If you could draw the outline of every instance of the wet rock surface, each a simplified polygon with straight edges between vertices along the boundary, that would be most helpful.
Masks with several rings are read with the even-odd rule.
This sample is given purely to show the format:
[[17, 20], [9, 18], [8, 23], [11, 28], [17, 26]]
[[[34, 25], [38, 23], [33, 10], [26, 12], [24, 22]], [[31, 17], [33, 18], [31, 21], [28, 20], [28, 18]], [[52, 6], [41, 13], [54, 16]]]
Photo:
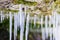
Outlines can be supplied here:
[[9, 7], [11, 4], [11, 0], [0, 0], [0, 8], [9, 8]]

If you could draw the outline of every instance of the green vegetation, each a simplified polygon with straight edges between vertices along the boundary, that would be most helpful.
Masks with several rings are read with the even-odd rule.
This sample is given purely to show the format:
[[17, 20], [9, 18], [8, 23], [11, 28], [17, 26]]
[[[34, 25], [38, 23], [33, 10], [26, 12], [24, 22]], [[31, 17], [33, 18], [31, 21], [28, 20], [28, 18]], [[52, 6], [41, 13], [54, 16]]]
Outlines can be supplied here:
[[9, 12], [13, 12], [11, 13], [17, 12], [20, 10], [16, 10], [6, 9], [0, 9], [0, 11]]
[[37, 4], [37, 2], [33, 2], [22, 0], [14, 0], [13, 3], [16, 4], [22, 4], [32, 6]]

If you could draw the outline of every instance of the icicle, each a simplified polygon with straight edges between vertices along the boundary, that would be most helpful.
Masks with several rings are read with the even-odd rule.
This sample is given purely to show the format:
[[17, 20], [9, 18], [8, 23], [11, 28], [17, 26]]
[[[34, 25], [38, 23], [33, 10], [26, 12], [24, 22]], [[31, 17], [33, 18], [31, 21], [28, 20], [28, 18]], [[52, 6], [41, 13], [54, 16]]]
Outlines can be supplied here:
[[41, 17], [41, 24], [40, 22], [41, 26], [42, 36], [42, 40], [45, 40], [45, 33], [43, 27], [43, 14]]
[[45, 16], [45, 26], [46, 34], [46, 38], [48, 38], [48, 16]]
[[2, 20], [4, 20], [5, 15], [3, 13], [2, 16]]
[[24, 30], [24, 29], [25, 17], [24, 13], [22, 11], [22, 5], [20, 3], [19, 13], [20, 11], [19, 15], [20, 13], [20, 40], [23, 40]]
[[26, 11], [27, 9], [25, 5], [25, 7], [25, 17], [26, 15]]
[[2, 21], [2, 10], [1, 12], [1, 23]]
[[36, 27], [36, 17], [38, 16], [34, 15], [34, 27]]
[[17, 14], [14, 14], [14, 40], [16, 40], [17, 34]]
[[28, 36], [29, 28], [29, 13], [27, 16], [26, 27], [26, 33], [25, 34], [26, 40], [28, 40]]
[[[54, 35], [55, 34], [55, 14], [53, 10], [52, 15], [54, 17], [52, 19], [54, 19], [52, 20], [53, 21], [53, 40], [55, 40], [55, 35]], [[53, 20], [54, 20], [54, 21]]]
[[51, 21], [51, 14], [49, 17], [49, 30], [50, 36], [50, 40], [52, 40], [52, 30], [51, 27], [52, 29], [51, 24], [52, 24]]
[[57, 12], [54, 13], [56, 13], [55, 17], [56, 15], [56, 25], [55, 23], [56, 27], [56, 35], [55, 33], [56, 37], [56, 40], [59, 40], [59, 34], [58, 31], [59, 31], [58, 27], [59, 29], [58, 24], [58, 16]]
[[10, 19], [10, 40], [12, 40], [12, 16], [11, 11], [9, 14], [10, 14], [9, 18], [10, 17], [9, 21]]

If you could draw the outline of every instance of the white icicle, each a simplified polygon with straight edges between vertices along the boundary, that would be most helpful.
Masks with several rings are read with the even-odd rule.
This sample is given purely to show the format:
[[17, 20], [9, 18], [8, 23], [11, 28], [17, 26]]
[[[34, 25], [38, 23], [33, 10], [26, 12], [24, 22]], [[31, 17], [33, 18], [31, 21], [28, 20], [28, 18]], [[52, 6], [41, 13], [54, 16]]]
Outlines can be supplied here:
[[52, 40], [52, 34], [51, 23], [52, 25], [51, 20], [51, 14], [49, 17], [49, 28], [50, 40]]
[[9, 18], [10, 16], [10, 39], [8, 40], [12, 40], [12, 16], [11, 12], [8, 14], [10, 14]]
[[41, 17], [41, 24], [40, 22], [41, 26], [42, 36], [42, 40], [45, 40], [45, 33], [43, 27], [43, 14]]
[[48, 16], [45, 16], [45, 28], [46, 34], [46, 38], [48, 38]]
[[17, 14], [14, 14], [14, 40], [16, 40], [17, 34]]
[[25, 15], [22, 11], [22, 5], [20, 4], [19, 12], [20, 16], [20, 40], [23, 40], [24, 30], [24, 25], [25, 21], [24, 23], [25, 19]]
[[36, 17], [38, 16], [34, 15], [34, 27], [36, 27]]
[[[54, 17], [52, 19], [54, 19], [52, 20], [53, 21], [53, 40], [55, 39], [55, 35], [54, 34], [55, 34], [55, 14], [54, 11], [52, 12], [53, 15], [52, 16]], [[53, 20], [54, 20], [54, 21]]]
[[1, 12], [1, 23], [2, 21], [2, 10]]
[[5, 15], [3, 13], [2, 16], [2, 20], [4, 20]]
[[56, 37], [56, 40], [60, 40], [59, 38], [59, 34], [58, 31], [59, 31], [58, 27], [59, 29], [58, 24], [58, 16], [57, 11], [55, 17], [56, 15], [56, 25], [55, 23], [56, 27], [56, 35], [55, 33]]
[[29, 13], [27, 16], [26, 27], [26, 33], [25, 34], [26, 40], [28, 40], [28, 36], [29, 28]]
[[27, 9], [25, 5], [25, 7], [25, 17], [26, 15], [26, 11]]

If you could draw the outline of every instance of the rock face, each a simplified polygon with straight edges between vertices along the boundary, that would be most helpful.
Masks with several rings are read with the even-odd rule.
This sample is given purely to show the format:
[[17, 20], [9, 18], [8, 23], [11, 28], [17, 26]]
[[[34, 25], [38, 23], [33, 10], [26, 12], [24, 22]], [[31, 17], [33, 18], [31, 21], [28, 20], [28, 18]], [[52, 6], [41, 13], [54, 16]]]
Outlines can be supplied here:
[[12, 1], [10, 0], [0, 0], [0, 8], [9, 8], [10, 5]]
[[0, 0], [0, 9], [9, 9], [14, 10], [18, 10], [18, 6], [20, 5], [15, 5], [11, 2], [13, 2], [13, 0]]
[[41, 0], [24, 0], [26, 1], [37, 2], [43, 1]]

